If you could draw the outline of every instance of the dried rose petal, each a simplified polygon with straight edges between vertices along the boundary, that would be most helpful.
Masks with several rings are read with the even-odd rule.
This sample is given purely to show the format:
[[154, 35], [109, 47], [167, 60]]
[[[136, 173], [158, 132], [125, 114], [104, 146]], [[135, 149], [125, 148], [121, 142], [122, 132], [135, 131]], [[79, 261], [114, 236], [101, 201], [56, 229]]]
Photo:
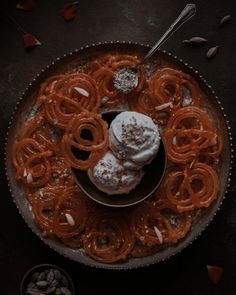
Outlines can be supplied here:
[[64, 20], [69, 21], [75, 18], [77, 11], [78, 2], [76, 1], [77, 2], [73, 2], [66, 5], [65, 6], [62, 11], [62, 15], [64, 19]]
[[223, 268], [218, 266], [207, 265], [208, 276], [212, 283], [215, 284], [216, 284], [221, 280], [223, 272]]
[[32, 47], [41, 45], [41, 43], [36, 37], [31, 34], [27, 33], [26, 32], [23, 36], [24, 47], [26, 48], [30, 48]]
[[19, 0], [16, 6], [16, 8], [22, 10], [26, 11], [30, 11], [34, 9], [36, 5], [36, 1], [34, 0], [21, 0], [20, 2]]

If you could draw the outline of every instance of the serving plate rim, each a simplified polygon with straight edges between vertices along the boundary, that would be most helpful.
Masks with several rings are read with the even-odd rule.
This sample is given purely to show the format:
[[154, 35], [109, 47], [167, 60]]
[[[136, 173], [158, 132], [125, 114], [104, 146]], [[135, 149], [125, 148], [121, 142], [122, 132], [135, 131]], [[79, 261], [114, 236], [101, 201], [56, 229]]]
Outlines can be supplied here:
[[[28, 85], [18, 100], [9, 121], [5, 142], [4, 158], [5, 168], [9, 190], [13, 200], [21, 216], [33, 233], [37, 235], [45, 244], [58, 253], [71, 260], [84, 265], [97, 268], [103, 269], [122, 270], [135, 269], [148, 266], [154, 264], [159, 263], [179, 253], [188, 246], [192, 244], [202, 233], [212, 221], [220, 207], [228, 192], [229, 186], [230, 188], [233, 159], [233, 147], [231, 129], [229, 121], [219, 98], [216, 94], [211, 85], [204, 79], [202, 75], [190, 65], [171, 53], [165, 50], [157, 50], [161, 53], [170, 57], [194, 74], [208, 90], [215, 99], [215, 101], [224, 118], [225, 126], [227, 130], [227, 134], [229, 145], [229, 164], [227, 172], [227, 180], [224, 186], [222, 196], [217, 208], [214, 211], [210, 219], [201, 225], [200, 229], [189, 242], [183, 245], [179, 250], [175, 251], [161, 259], [155, 258], [147, 263], [138, 263], [132, 266], [122, 265], [122, 263], [108, 264], [95, 262], [92, 260], [88, 262], [76, 260], [58, 249], [55, 245], [53, 246], [50, 239], [45, 239], [40, 233], [35, 231], [31, 225], [27, 221], [22, 209], [17, 205], [16, 198], [11, 187], [10, 180], [8, 173], [8, 162], [9, 158], [8, 156], [9, 134], [14, 121], [15, 115], [17, 112], [20, 104], [30, 90], [37, 82], [39, 78], [53, 67], [58, 64], [64, 59], [77, 54], [89, 48], [90, 48], [108, 45], [113, 46], [126, 46], [130, 45], [131, 46], [142, 47], [146, 49], [152, 48], [149, 44], [145, 44], [137, 42], [125, 41], [116, 40], [118, 41], [108, 41], [95, 43], [78, 48], [65, 54], [61, 57], [58, 57], [39, 72], [33, 80]], [[132, 258], [132, 260], [145, 260], [146, 257], [142, 258]], [[156, 256], [155, 254], [150, 257]]]

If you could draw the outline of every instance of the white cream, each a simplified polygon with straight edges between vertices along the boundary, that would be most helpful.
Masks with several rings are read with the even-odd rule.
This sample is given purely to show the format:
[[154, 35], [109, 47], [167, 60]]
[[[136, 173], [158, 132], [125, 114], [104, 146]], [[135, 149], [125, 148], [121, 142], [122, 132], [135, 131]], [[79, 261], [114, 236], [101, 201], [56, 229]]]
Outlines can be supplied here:
[[129, 170], [124, 167], [123, 162], [115, 157], [111, 151], [108, 151], [98, 163], [92, 168], [88, 170], [88, 175], [90, 179], [97, 188], [102, 191], [110, 195], [121, 194], [127, 194], [138, 185], [143, 175], [143, 171], [141, 169], [138, 171], [133, 170]]
[[124, 160], [124, 166], [128, 169], [134, 169], [138, 170], [143, 166], [151, 162], [157, 153], [159, 148], [160, 142], [160, 136], [157, 125], [155, 125], [151, 118], [145, 115], [136, 112], [126, 111], [119, 114], [112, 122], [110, 126], [109, 133], [109, 144], [111, 149], [116, 157], [120, 159]]

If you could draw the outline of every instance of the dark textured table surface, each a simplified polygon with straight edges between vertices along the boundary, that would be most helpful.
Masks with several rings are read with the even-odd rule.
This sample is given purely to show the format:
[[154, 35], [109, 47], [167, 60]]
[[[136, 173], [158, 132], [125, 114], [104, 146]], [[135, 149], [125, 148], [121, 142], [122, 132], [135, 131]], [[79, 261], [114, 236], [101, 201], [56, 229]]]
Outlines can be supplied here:
[[[107, 271], [88, 268], [65, 259], [50, 249], [32, 233], [19, 214], [11, 198], [4, 172], [4, 140], [11, 114], [20, 95], [38, 72], [55, 58], [84, 45], [101, 41], [122, 40], [153, 44], [187, 2], [183, 0], [79, 0], [77, 17], [67, 24], [60, 15], [60, 10], [67, 1], [59, 0], [41, 0], [33, 12], [22, 12], [15, 9], [15, 1], [2, 1], [1, 6], [17, 20], [24, 28], [37, 36], [44, 45], [29, 52], [25, 51], [22, 44], [22, 36], [0, 15], [0, 134], [1, 162], [0, 234], [0, 295], [19, 295], [19, 286], [24, 273], [31, 267], [40, 263], [53, 263], [64, 268], [71, 274], [77, 289], [77, 294], [120, 294], [182, 294], [195, 295], [224, 294], [231, 295], [236, 294], [236, 190], [235, 174], [233, 170], [232, 184], [229, 192], [214, 220], [199, 238], [191, 245], [179, 254], [163, 263], [134, 271]], [[196, 0], [198, 14], [162, 47], [190, 64], [200, 72], [214, 88], [221, 100], [230, 121], [233, 135], [236, 135], [236, 87], [235, 83], [236, 57], [236, 5], [234, 0], [217, 1], [213, 0]], [[206, 264], [219, 265], [224, 268], [224, 274], [220, 283], [215, 287], [207, 278]], [[190, 48], [181, 44], [181, 40], [197, 35], [204, 36], [209, 40], [208, 44], [200, 48]], [[211, 61], [206, 60], [205, 55], [206, 49], [215, 45], [220, 46], [218, 55]], [[223, 28], [218, 27], [220, 17], [230, 13], [232, 17], [232, 22]]]

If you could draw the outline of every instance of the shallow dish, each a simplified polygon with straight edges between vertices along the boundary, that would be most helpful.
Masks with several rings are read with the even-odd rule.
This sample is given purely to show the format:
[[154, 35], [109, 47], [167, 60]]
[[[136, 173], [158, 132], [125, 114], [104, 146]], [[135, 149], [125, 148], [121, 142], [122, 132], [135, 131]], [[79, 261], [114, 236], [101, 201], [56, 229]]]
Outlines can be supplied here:
[[217, 119], [217, 125], [224, 142], [224, 148], [221, 156], [223, 160], [220, 165], [219, 169], [220, 173], [220, 189], [217, 200], [207, 209], [201, 210], [194, 217], [192, 228], [185, 238], [175, 245], [167, 247], [153, 255], [141, 258], [134, 258], [121, 262], [109, 264], [101, 263], [97, 262], [85, 255], [82, 250], [74, 250], [69, 248], [64, 245], [56, 238], [44, 238], [41, 234], [39, 227], [34, 222], [27, 199], [25, 197], [23, 186], [15, 180], [15, 171], [11, 161], [12, 148], [16, 135], [28, 116], [34, 104], [35, 94], [40, 84], [49, 76], [70, 71], [78, 68], [92, 58], [108, 52], [116, 52], [126, 54], [131, 54], [144, 55], [149, 50], [148, 46], [123, 42], [113, 42], [89, 46], [75, 51], [59, 59], [46, 68], [29, 86], [18, 103], [10, 125], [6, 146], [6, 167], [9, 184], [13, 198], [22, 216], [33, 231], [49, 246], [61, 254], [75, 261], [88, 265], [101, 268], [120, 269], [124, 269], [135, 268], [152, 264], [165, 259], [179, 252], [193, 241], [211, 221], [219, 207], [223, 199], [229, 185], [231, 164], [231, 138], [227, 121], [219, 100], [203, 78], [189, 66], [170, 54], [164, 51], [158, 51], [153, 58], [152, 63], [160, 65], [170, 66], [183, 71], [191, 75], [198, 83], [204, 94], [204, 101], [206, 101], [207, 107], [212, 116]]
[[27, 271], [22, 280], [20, 288], [20, 294], [22, 295], [26, 295], [27, 287], [31, 279], [32, 275], [33, 275], [36, 273], [40, 273], [50, 269], [51, 270], [56, 270], [60, 272], [60, 274], [66, 278], [68, 284], [68, 288], [71, 293], [71, 295], [74, 295], [75, 293], [75, 289], [74, 284], [71, 278], [67, 272], [61, 268], [55, 265], [51, 264], [40, 264], [33, 267]]

